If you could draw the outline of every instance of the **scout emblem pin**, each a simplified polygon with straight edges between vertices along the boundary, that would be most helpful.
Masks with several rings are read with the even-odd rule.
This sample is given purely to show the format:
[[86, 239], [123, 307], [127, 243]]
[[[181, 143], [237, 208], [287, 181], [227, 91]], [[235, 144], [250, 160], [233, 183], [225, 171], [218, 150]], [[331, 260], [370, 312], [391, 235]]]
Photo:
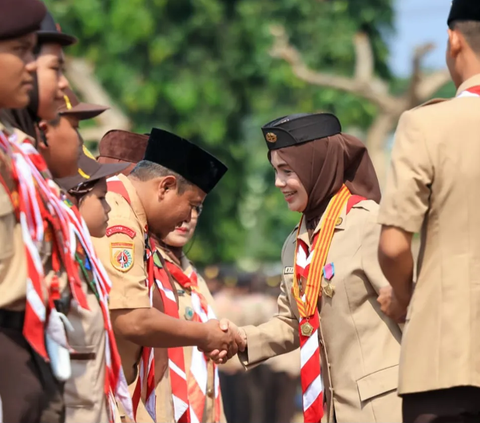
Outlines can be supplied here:
[[326, 280], [327, 284], [323, 289], [326, 296], [330, 298], [332, 298], [334, 294], [335, 290], [335, 286], [330, 282], [333, 277], [335, 273], [334, 263], [330, 263], [326, 265], [325, 266], [323, 270], [324, 279]]
[[194, 315], [194, 312], [192, 308], [190, 307], [186, 307], [185, 312], [185, 319], [188, 320], [192, 320]]

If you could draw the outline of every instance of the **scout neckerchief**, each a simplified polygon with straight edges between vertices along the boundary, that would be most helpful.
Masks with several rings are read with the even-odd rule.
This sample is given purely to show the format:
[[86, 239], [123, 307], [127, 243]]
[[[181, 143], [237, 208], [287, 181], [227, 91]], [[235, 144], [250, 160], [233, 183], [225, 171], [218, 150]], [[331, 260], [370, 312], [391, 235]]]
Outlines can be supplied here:
[[470, 97], [480, 97], [480, 86], [475, 86], [465, 90], [458, 95], [457, 98]]
[[[102, 312], [106, 337], [105, 350], [105, 374], [104, 389], [109, 407], [109, 412], [110, 422], [113, 422], [116, 408], [115, 398], [121, 403], [125, 411], [130, 418], [133, 418], [132, 403], [127, 384], [122, 367], [121, 361], [111, 323], [108, 305], [108, 298], [111, 288], [111, 282], [102, 264], [96, 255], [88, 229], [77, 208], [72, 205], [69, 201], [64, 201], [64, 207], [74, 228], [75, 234], [80, 241], [81, 247], [77, 250], [81, 255], [85, 256], [85, 260], [80, 260], [80, 265], [82, 270], [86, 270], [85, 265], [89, 268], [90, 272], [84, 272], [88, 284], [91, 286], [99, 302]], [[94, 277], [90, 280], [89, 273]]]
[[293, 292], [300, 315], [299, 324], [299, 331], [301, 354], [301, 380], [303, 399], [303, 410], [305, 423], [319, 423], [324, 415], [323, 404], [323, 384], [321, 378], [321, 371], [319, 341], [319, 316], [317, 307], [321, 294], [322, 270], [326, 261], [333, 236], [336, 223], [351, 194], [344, 184], [339, 191], [332, 199], [328, 205], [319, 233], [315, 236], [310, 253], [307, 246], [299, 237], [299, 233], [302, 226], [303, 216], [298, 228], [295, 254]]
[[[73, 229], [63, 209], [63, 203], [50, 176], [45, 161], [27, 139], [19, 143], [15, 134], [8, 137], [0, 130], [0, 147], [11, 159], [12, 175], [18, 192], [8, 192], [15, 208], [17, 219], [21, 225], [23, 241], [25, 245], [27, 268], [25, 321], [23, 331], [24, 336], [33, 349], [48, 362], [49, 360], [45, 342], [45, 331], [50, 312], [54, 307], [54, 301], [60, 298], [58, 279], [57, 275], [62, 267], [66, 270], [72, 294], [81, 308], [88, 310], [88, 304], [82, 288], [77, 265], [74, 258], [75, 252], [75, 240], [73, 234]], [[44, 295], [45, 281], [45, 274], [40, 252], [40, 248], [51, 232], [52, 240], [52, 268], [56, 273], [53, 277], [46, 308]]]
[[[188, 397], [190, 404], [190, 411], [192, 418], [192, 422], [202, 422], [206, 399], [205, 391], [207, 387], [208, 375], [208, 361], [205, 355], [196, 348], [193, 348], [188, 381]], [[166, 261], [167, 269], [177, 282], [186, 290], [191, 291], [191, 301], [194, 313], [192, 320], [204, 323], [212, 319], [216, 319], [215, 313], [201, 292], [198, 286], [198, 277], [192, 265], [191, 270], [188, 276], [180, 267], [173, 263]], [[220, 405], [221, 399], [218, 372], [218, 368], [214, 364], [214, 388], [215, 392], [214, 415], [214, 423], [220, 423], [221, 408]]]
[[[175, 295], [169, 287], [170, 283], [159, 255], [152, 240], [148, 235], [148, 228], [145, 227], [145, 261], [147, 269], [147, 284], [150, 301], [150, 305], [153, 306], [153, 297], [154, 285], [156, 285], [163, 301], [165, 314], [179, 319], [178, 308]], [[171, 380], [175, 422], [182, 423], [190, 423], [187, 385], [184, 362], [183, 348], [168, 348], [170, 380]], [[156, 414], [155, 371], [154, 348], [143, 346], [140, 361], [139, 375], [133, 396], [133, 408], [135, 419], [139, 402], [142, 395], [142, 387], [146, 387], [144, 399], [146, 410], [156, 423]], [[119, 178], [113, 177], [108, 180], [108, 190], [119, 194], [131, 205], [131, 201], [125, 186]]]

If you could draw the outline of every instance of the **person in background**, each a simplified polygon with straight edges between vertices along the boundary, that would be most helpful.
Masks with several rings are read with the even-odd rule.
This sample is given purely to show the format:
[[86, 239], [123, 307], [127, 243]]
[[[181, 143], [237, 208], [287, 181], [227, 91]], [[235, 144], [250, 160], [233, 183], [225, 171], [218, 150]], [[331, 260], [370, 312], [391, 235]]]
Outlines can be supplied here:
[[[480, 143], [480, 2], [467, 0], [453, 0], [448, 22], [448, 44], [446, 56], [448, 68], [458, 92], [454, 99], [436, 99], [403, 114], [398, 125], [392, 155], [391, 167], [378, 219], [382, 226], [379, 250], [379, 259], [384, 273], [394, 290], [394, 301], [384, 303], [385, 311], [394, 317], [399, 307], [403, 315], [408, 310], [401, 351], [399, 392], [403, 400], [403, 421], [407, 423], [448, 422], [480, 422], [480, 297], [479, 282], [480, 250], [480, 221], [476, 218], [480, 204], [478, 193]], [[413, 235], [421, 231], [421, 243], [417, 273], [417, 283], [413, 284], [414, 263], [411, 248]]]

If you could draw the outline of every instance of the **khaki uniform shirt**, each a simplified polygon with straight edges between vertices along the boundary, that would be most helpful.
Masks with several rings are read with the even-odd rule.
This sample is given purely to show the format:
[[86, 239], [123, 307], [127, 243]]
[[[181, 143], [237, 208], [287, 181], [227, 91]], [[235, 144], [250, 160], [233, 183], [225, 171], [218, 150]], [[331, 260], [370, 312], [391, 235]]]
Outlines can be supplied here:
[[[174, 423], [171, 385], [169, 376], [167, 371], [165, 377], [158, 385], [156, 390], [157, 396], [157, 422]], [[205, 387], [206, 397], [205, 408], [202, 423], [209, 423], [214, 422], [214, 403], [215, 399], [214, 370], [213, 362], [208, 361], [208, 371], [207, 386]], [[183, 289], [179, 283], [175, 281], [175, 288], [178, 294], [179, 310], [179, 316], [181, 319], [190, 320], [187, 316], [187, 307], [190, 313], [193, 309], [191, 298], [191, 291]], [[197, 273], [198, 279], [198, 285], [200, 290], [208, 304], [214, 309], [214, 300], [209, 291], [206, 283], [202, 277]], [[185, 370], [187, 377], [187, 381], [190, 376], [190, 365], [192, 358], [192, 352], [194, 347], [184, 347]], [[186, 274], [190, 274], [192, 269], [192, 265], [186, 257], [182, 257], [182, 268]], [[164, 259], [172, 262], [172, 260], [163, 250], [159, 249]], [[221, 423], [225, 423], [226, 419], [223, 412], [223, 405], [221, 402]]]
[[[119, 177], [125, 185], [131, 201], [131, 205], [119, 194], [112, 192], [108, 192], [106, 198], [111, 208], [109, 215], [109, 228], [116, 227], [124, 232], [115, 232], [110, 236], [106, 236], [100, 239], [92, 237], [98, 257], [103, 264], [112, 283], [109, 301], [109, 310], [127, 309], [150, 308], [150, 301], [146, 284], [147, 272], [144, 261], [145, 247], [145, 229], [147, 222], [145, 212], [133, 186], [126, 176], [120, 175]], [[137, 371], [137, 365], [140, 358], [142, 347], [117, 335], [117, 343], [125, 375], [128, 383], [132, 383], [136, 379]]]
[[98, 300], [83, 276], [82, 281], [82, 287], [87, 297], [89, 310], [81, 309], [77, 304], [73, 304], [67, 317], [75, 330], [69, 334], [69, 345], [76, 351], [71, 356], [72, 377], [65, 384], [64, 393], [66, 409], [66, 422], [73, 423], [101, 423], [109, 421], [107, 400], [104, 392], [105, 374], [105, 350], [106, 336], [102, 311]]
[[[324, 421], [353, 422], [401, 422], [401, 403], [397, 396], [398, 366], [401, 332], [398, 326], [381, 312], [377, 299], [379, 288], [389, 285], [378, 266], [377, 253], [380, 226], [376, 223], [378, 205], [369, 199], [356, 204], [347, 215], [345, 207], [337, 226], [326, 262], [335, 264], [335, 273], [332, 282], [336, 289], [332, 299], [322, 295], [319, 336], [322, 359], [322, 374], [327, 402], [327, 407]], [[299, 346], [298, 331], [299, 314], [295, 299], [292, 294], [296, 230], [286, 239], [282, 253], [284, 272], [278, 304], [278, 314], [267, 323], [257, 327], [245, 326], [248, 344], [247, 354], [242, 354], [243, 363], [248, 367], [274, 356], [291, 351]], [[309, 245], [308, 231], [303, 223], [299, 236]], [[321, 221], [315, 232], [320, 229]]]
[[[398, 125], [388, 181], [379, 216], [381, 224], [400, 228], [411, 233], [421, 232], [422, 238], [415, 290], [409, 308], [402, 343], [399, 392], [403, 394], [449, 388], [464, 385], [480, 387], [480, 222], [478, 216], [480, 197], [477, 192], [480, 179], [480, 141], [480, 97], [465, 97], [446, 101], [434, 100], [429, 104], [404, 113]], [[459, 93], [470, 87], [480, 85], [480, 75], [476, 75], [459, 88]]]
[[[0, 184], [0, 308], [18, 311], [24, 310], [26, 301], [27, 275], [26, 255], [20, 223], [16, 219], [12, 203], [2, 184]], [[40, 256], [44, 267], [45, 275], [43, 296], [47, 305], [48, 291], [53, 275], [51, 260], [52, 248], [52, 228], [46, 227], [43, 241], [39, 247]], [[0, 150], [0, 173], [14, 193], [17, 188], [11, 177], [11, 159]], [[29, 137], [14, 128], [4, 126], [0, 121], [0, 130], [8, 136], [14, 132], [20, 142]], [[67, 287], [67, 278], [64, 271], [59, 276], [59, 283], [61, 291]]]

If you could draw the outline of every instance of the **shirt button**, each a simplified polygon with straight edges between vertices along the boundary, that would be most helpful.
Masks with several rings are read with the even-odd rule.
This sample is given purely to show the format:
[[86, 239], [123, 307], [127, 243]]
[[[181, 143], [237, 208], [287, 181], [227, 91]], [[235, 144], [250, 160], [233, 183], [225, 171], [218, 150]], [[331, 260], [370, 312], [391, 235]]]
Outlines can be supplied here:
[[209, 398], [213, 398], [214, 396], [214, 392], [212, 388], [208, 388], [207, 391], [207, 395]]

